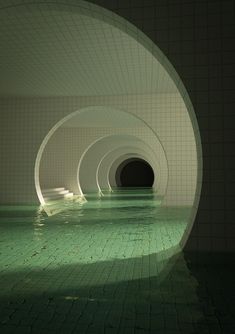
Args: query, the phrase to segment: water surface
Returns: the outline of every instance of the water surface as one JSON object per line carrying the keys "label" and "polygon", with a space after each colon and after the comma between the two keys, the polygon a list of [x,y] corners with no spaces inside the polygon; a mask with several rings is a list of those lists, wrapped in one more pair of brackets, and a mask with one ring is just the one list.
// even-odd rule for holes
{"label": "water surface", "polygon": [[[0,227],[1,231],[0,244],[1,249],[0,266],[1,273],[0,282],[1,333],[149,333],[210,333],[198,293],[198,281],[192,276],[184,257],[178,246],[184,232],[190,212],[190,208],[169,207],[165,208],[161,207],[161,200],[149,189],[126,189],[99,197],[95,194],[88,194],[88,202],[84,203],[75,200],[56,203],[58,207],[63,210],[57,214],[49,217],[38,207],[1,208]],[[213,315],[213,325],[219,330],[218,319]]]}

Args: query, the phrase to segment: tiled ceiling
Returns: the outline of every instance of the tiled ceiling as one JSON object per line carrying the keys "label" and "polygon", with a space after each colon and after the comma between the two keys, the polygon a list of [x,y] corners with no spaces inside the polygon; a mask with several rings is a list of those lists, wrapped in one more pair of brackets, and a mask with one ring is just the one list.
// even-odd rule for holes
{"label": "tiled ceiling", "polygon": [[118,113],[115,109],[109,108],[99,107],[95,107],[80,113],[78,115],[73,117],[64,123],[63,127],[67,128],[73,127],[71,128],[78,127],[86,127],[90,128],[92,127],[96,128],[99,127],[126,128],[131,128],[136,127],[140,128],[146,126],[142,121],[131,114],[118,110]]}
{"label": "tiled ceiling", "polygon": [[32,5],[15,7],[2,10],[0,11],[0,96],[76,96],[134,94],[176,92],[176,87],[162,66],[147,50],[131,37],[119,29],[93,17],[86,16],[65,5],[64,10],[58,9],[56,4],[50,5],[42,4]]}

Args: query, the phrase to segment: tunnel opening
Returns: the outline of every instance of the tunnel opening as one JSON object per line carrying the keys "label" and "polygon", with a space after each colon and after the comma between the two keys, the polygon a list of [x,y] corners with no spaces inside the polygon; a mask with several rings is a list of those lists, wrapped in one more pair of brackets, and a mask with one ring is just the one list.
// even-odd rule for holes
{"label": "tunnel opening", "polygon": [[[36,80],[31,95],[54,97],[47,107],[48,100],[42,101],[44,108],[53,111],[45,113],[44,126],[40,128],[41,144],[37,153],[34,169],[35,187],[38,198],[43,207],[49,210],[48,216],[57,213],[45,196],[42,190],[61,187],[74,193],[71,204],[82,204],[86,208],[86,195],[90,193],[95,195],[99,205],[103,201],[104,206],[111,197],[115,199],[116,183],[115,179],[117,167],[123,157],[123,152],[112,155],[110,151],[118,149],[114,141],[110,141],[110,146],[99,145],[97,156],[92,155],[95,151],[96,142],[107,136],[128,134],[140,138],[145,144],[133,142],[131,146],[129,140],[123,142],[120,147],[128,147],[127,154],[134,153],[131,157],[141,157],[147,160],[153,168],[157,182],[151,185],[154,195],[162,197],[160,201],[154,197],[154,203],[163,207],[187,207],[191,210],[186,220],[187,225],[175,244],[183,247],[190,233],[198,207],[201,186],[202,170],[200,134],[190,98],[178,74],[160,49],[135,27],[113,13],[90,6],[86,9],[83,5],[70,8],[79,24],[74,28],[77,33],[71,35],[70,27],[63,23],[71,19],[69,5],[57,15],[58,9],[55,2],[51,7],[53,15],[49,15],[51,22],[45,23],[45,31],[51,32],[51,24],[60,25],[64,33],[58,34],[53,40],[53,34],[48,34],[48,42],[56,40],[55,52],[63,46],[63,50],[71,49],[71,43],[75,46],[69,60],[65,52],[58,61],[61,65],[57,74],[52,52],[46,63],[49,68],[53,67],[53,78],[47,78],[49,87],[39,86],[46,80]],[[133,173],[131,165],[123,170],[122,177],[130,169],[126,184],[120,180],[119,185],[124,188],[116,192],[128,199],[125,205],[130,206],[128,192],[124,187],[133,187],[130,192],[135,193],[134,186],[143,187],[150,184],[145,182],[145,176],[140,173]],[[83,124],[74,122],[73,116],[80,114],[87,108],[98,107],[115,109],[116,118],[109,114],[101,118],[84,117]],[[27,54],[31,54],[32,44],[26,41],[37,41],[37,35],[31,35],[31,31],[27,26],[29,13],[25,12],[26,29],[18,29],[20,34],[18,41],[24,37]],[[124,121],[120,115],[123,111],[144,122],[140,127],[134,122]],[[44,15],[43,4],[39,15],[30,8],[29,12],[40,28],[42,23],[40,18]],[[33,77],[43,79],[43,73],[50,74],[44,67],[44,61],[41,67],[36,66]],[[64,72],[59,70],[63,67],[71,71],[70,82],[61,79]],[[29,96],[28,85],[19,85],[20,91]],[[92,45],[96,53],[95,61],[89,51]],[[35,190],[30,187],[24,192],[35,195]],[[67,202],[64,207],[60,204],[58,210],[68,210]],[[9,24],[9,32],[13,32],[15,37],[16,30]],[[146,207],[146,203],[138,202],[139,208]],[[24,18],[20,12],[19,20],[20,26]],[[104,43],[104,47],[98,49],[97,46]],[[61,98],[67,102],[61,106]],[[182,123],[185,134],[182,138]],[[140,194],[146,193],[142,187]],[[136,218],[136,208],[132,213]],[[24,64],[30,67],[30,71],[33,64]],[[13,85],[19,81],[15,80],[9,87]],[[6,68],[13,68],[6,63]],[[147,134],[148,128],[153,132]],[[86,76],[88,68],[90,75]],[[88,80],[78,80],[84,77]],[[68,33],[69,39],[64,38]],[[5,24],[10,20],[3,20]],[[133,64],[140,64],[136,68]],[[120,49],[120,44],[125,47]],[[57,88],[58,81],[61,85]],[[110,40],[116,42],[110,44]],[[107,71],[99,70],[103,68]]]}
{"label": "tunnel opening", "polygon": [[142,159],[138,158],[132,158],[124,161],[118,166],[115,177],[116,179],[117,186],[122,188],[129,187],[138,187],[150,188],[153,186],[154,180],[154,173],[152,168],[148,162]]}

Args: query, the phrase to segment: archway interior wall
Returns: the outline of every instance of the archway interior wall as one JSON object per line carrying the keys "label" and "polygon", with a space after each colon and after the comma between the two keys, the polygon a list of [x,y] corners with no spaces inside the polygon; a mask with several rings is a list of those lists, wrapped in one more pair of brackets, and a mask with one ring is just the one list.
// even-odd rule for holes
{"label": "archway interior wall", "polygon": [[141,146],[145,144],[138,137],[128,134],[119,134],[107,136],[102,138],[97,141],[90,147],[88,149],[80,161],[78,172],[78,176],[80,185],[83,192],[99,191],[97,181],[97,171],[99,167],[99,164],[106,152],[113,148],[117,148],[121,146],[125,145],[126,142],[131,142],[136,143],[137,146]]}
{"label": "archway interior wall", "polygon": [[[77,128],[69,127],[71,128],[62,127],[57,130],[48,143],[42,157],[40,169],[40,182],[42,188],[51,188],[60,186],[64,186],[70,190],[77,194],[78,190],[77,185],[77,168],[82,155],[87,148],[87,147],[100,138],[111,135],[132,135],[136,137],[136,141],[144,138],[144,142],[148,145],[152,155],[156,155],[161,162],[162,178],[163,180],[167,178],[167,172],[166,159],[164,156],[164,152],[159,142],[152,132],[147,128],[121,128],[123,129],[115,128]],[[153,151],[151,151],[151,147],[155,147]],[[122,145],[126,144],[125,140]]]}
{"label": "archway interior wall", "polygon": [[[197,178],[197,159],[196,148],[192,126],[187,111],[180,95],[175,94],[160,94],[124,96],[91,97],[73,98],[66,98],[62,100],[65,114],[77,109],[93,105],[100,106],[108,106],[122,109],[135,115],[142,118],[146,123],[150,124],[153,130],[158,136],[164,148],[167,158],[169,170],[168,190],[164,205],[192,205],[194,200]],[[61,103],[61,97],[54,100],[54,109]],[[72,139],[67,138],[72,146]],[[112,129],[112,134],[116,131]]]}
{"label": "archway interior wall", "polygon": [[121,164],[126,160],[127,160],[131,158],[137,158],[142,159],[149,163],[152,168],[153,168],[155,178],[152,188],[160,194],[164,194],[167,184],[167,180],[162,180],[161,175],[161,171],[158,160],[152,158],[151,152],[150,151],[148,156],[146,153],[140,150],[133,150],[132,153],[126,153],[122,154],[118,157],[112,161],[109,168],[108,175],[109,182],[111,186],[115,187],[117,186],[116,177],[116,173],[119,166]]}
{"label": "archway interior wall", "polygon": [[[102,160],[98,170],[98,179],[101,190],[111,190],[113,185],[115,188],[117,185],[115,179],[115,169],[112,174],[110,172],[114,162],[120,159],[122,160],[131,157],[139,157],[145,159],[149,162],[152,167],[154,166],[155,174],[159,176],[155,178],[153,188],[157,189],[158,192],[164,194],[167,184],[167,179],[163,180],[160,176],[160,172],[161,168],[160,167],[159,158],[153,155],[153,151],[152,153],[150,149],[148,156],[143,149],[129,146],[125,146],[118,149],[110,151],[106,155]],[[166,175],[165,171],[163,175]]]}
{"label": "archway interior wall", "polygon": [[[11,101],[4,100],[0,102],[3,105],[0,124],[0,132],[2,136],[1,155],[1,170],[0,183],[2,194],[1,203],[23,203],[35,201],[37,200],[33,179],[34,177],[34,162],[41,143],[52,126],[62,117],[77,109],[79,106],[75,99],[59,98],[62,104],[60,106],[56,98],[46,99],[30,99],[26,103],[24,98],[17,99],[11,98]],[[183,131],[180,133],[183,138],[171,131],[172,125],[166,125],[170,131],[170,135],[173,139],[167,138],[163,136],[161,140],[165,145],[167,152],[170,169],[169,174],[169,185],[165,205],[191,205],[195,194],[197,174],[196,164],[201,169],[201,158],[200,154],[198,158],[199,164],[195,163],[195,158],[194,141],[190,147],[189,137],[185,136]],[[129,29],[130,24],[123,19],[100,8],[96,7],[98,15],[109,22],[114,18],[116,26],[129,32],[132,31],[133,36],[140,40],[146,41],[145,37],[137,28]],[[151,42],[147,40],[145,45],[149,44],[149,50],[153,50],[159,58],[164,59]],[[149,115],[145,115],[151,124],[155,122],[152,111]],[[14,4],[10,0],[9,5],[24,4],[25,0],[15,0]],[[172,67],[168,66],[169,72],[173,73],[174,80],[177,84],[177,74],[172,71]],[[196,139],[198,146],[198,152],[200,152],[200,134]],[[72,3],[77,4],[81,1],[69,0],[66,4]],[[0,0],[0,4],[6,8],[6,0]],[[88,8],[92,10],[93,5],[82,2]],[[181,93],[186,91],[179,80],[179,87],[182,88]],[[200,184],[197,193],[196,206],[200,193]],[[183,99],[191,104],[186,93]],[[175,118],[170,118],[168,113],[165,114],[174,124]],[[33,3],[48,2],[45,0],[41,1],[37,0]],[[39,51],[34,54],[40,58]],[[201,177],[201,170],[199,170],[199,182]],[[192,109],[191,118],[195,119]],[[61,0],[56,0],[55,2],[65,3]],[[188,142],[188,145],[180,145],[184,142]],[[21,78],[17,71],[17,78]],[[154,130],[158,128],[153,124]],[[10,24],[14,30],[14,24]],[[74,109],[70,107],[74,103]],[[181,129],[185,130],[184,124]],[[197,129],[197,122],[194,129]],[[171,141],[176,140],[177,144]],[[23,42],[19,38],[19,43]],[[11,176],[6,178],[5,175]],[[165,65],[169,65],[167,61]],[[173,110],[173,106],[169,107]],[[29,74],[31,77],[31,70]]]}
{"label": "archway interior wall", "polygon": [[[146,95],[89,97],[74,97],[3,99],[1,101],[3,114],[6,109],[7,133],[2,143],[6,145],[15,158],[15,152],[24,159],[18,159],[17,164],[11,164],[12,175],[17,175],[14,183],[6,179],[2,173],[0,176],[2,190],[4,194],[4,200],[9,203],[19,202],[32,202],[36,196],[35,190],[33,182],[29,182],[29,178],[34,179],[34,164],[40,144],[53,125],[57,123],[60,119],[77,110],[94,105],[97,106],[108,106],[124,110],[142,118],[145,122],[149,124],[158,136],[165,150],[169,168],[168,193],[165,199],[165,205],[192,205],[194,200],[197,177],[197,155],[192,126],[187,111],[179,94],[150,94]],[[16,151],[15,140],[15,136],[13,141],[10,135],[19,133],[21,137]],[[49,157],[49,144],[45,152],[51,164],[51,169],[59,167],[53,166],[52,156]],[[73,147],[74,138],[69,135],[66,140],[71,144],[70,149],[74,154]],[[8,169],[9,162],[4,158],[2,162],[2,168]],[[24,186],[24,192],[20,191]],[[60,150],[58,144],[58,155]],[[71,184],[66,185],[70,188]],[[54,139],[55,134],[50,141]],[[16,121],[20,119],[20,123]]]}
{"label": "archway interior wall", "polygon": [[[16,0],[14,4],[10,3],[8,9],[2,12],[1,22],[5,30],[3,36],[4,52],[10,51],[14,58],[14,63],[11,57],[3,57],[6,65],[4,70],[10,69],[10,73],[2,82],[2,88],[4,92],[14,93],[13,86],[19,89],[15,94],[21,99],[11,99],[10,104],[13,109],[10,113],[12,119],[24,103],[23,92],[31,96],[61,96],[60,97],[29,99],[23,109],[21,114],[16,115],[24,125],[11,125],[11,120],[7,124],[10,134],[18,133],[20,127],[23,133],[17,146],[17,153],[18,161],[14,166],[10,165],[11,173],[14,177],[11,181],[1,180],[5,200],[13,201],[18,200],[24,202],[34,199],[35,191],[32,184],[35,157],[42,142],[51,127],[63,117],[85,105],[89,105],[98,99],[98,103],[120,107],[139,116],[150,125],[158,135],[166,151],[169,169],[169,177],[168,190],[165,199],[165,205],[190,205],[194,203],[197,175],[197,156],[194,133],[184,102],[179,93],[155,94],[143,94],[142,87],[149,88],[144,92],[164,92],[166,87],[173,89],[173,80],[186,102],[190,104],[184,87],[173,67],[159,49],[139,30],[123,19],[105,10],[82,1],[69,1],[65,4],[62,0],[58,0],[49,6],[43,4],[38,0],[28,5],[15,7],[14,5],[28,3],[24,1]],[[80,49],[77,55],[75,51],[80,41],[78,37],[82,27],[86,23],[90,27],[91,17],[96,19],[97,26],[104,22],[101,42],[107,41],[103,36],[103,32],[109,36],[111,32],[117,31],[115,43],[118,48],[104,57],[104,50],[110,50],[110,43],[104,44],[104,48],[97,49],[101,54],[89,63],[90,52],[85,53],[83,60],[84,72],[84,80],[75,80],[80,77],[78,73],[81,68],[78,58],[82,53]],[[120,46],[123,40],[128,41],[123,65],[127,64],[127,55],[133,63],[133,57],[137,55],[135,64],[140,66],[129,66],[127,71],[118,67],[123,56],[123,50]],[[7,146],[9,155],[15,158],[16,151],[8,140],[13,141],[11,135],[4,138],[3,145]],[[51,24],[62,27],[69,38],[64,38],[65,35],[57,32],[56,39],[52,33]],[[48,33],[38,34],[38,29],[32,29],[32,24],[22,24],[22,20],[28,23],[30,18],[33,24],[44,27]],[[62,55],[62,64],[67,65],[73,64],[69,74],[63,65],[58,67],[54,59]],[[92,25],[92,32],[89,38],[96,46],[97,42],[96,35],[99,30]],[[71,31],[71,25],[64,25],[65,20],[71,21],[72,14],[74,19],[74,26],[75,30]],[[62,96],[71,94],[76,95],[80,93],[85,98],[69,97],[63,98]],[[98,59],[102,65],[105,58],[106,71],[102,71],[102,66],[97,66]],[[9,170],[9,164],[3,159],[3,170]],[[91,72],[96,74],[90,76],[90,84],[84,85]],[[119,70],[114,76],[113,72],[114,62]],[[42,36],[44,42],[38,47],[38,38]],[[8,19],[11,12],[14,18],[14,24]],[[68,80],[74,76],[74,83],[69,86]],[[48,12],[54,19],[48,24]],[[116,88],[121,89],[118,96],[112,96],[117,92]],[[53,47],[49,52],[48,46],[54,42]],[[74,50],[69,55],[69,63],[67,50]],[[131,44],[137,52],[128,52],[132,49]],[[39,108],[40,122],[36,113]],[[87,96],[98,93],[98,97]],[[82,83],[81,87],[76,91],[76,87]],[[87,43],[84,47],[88,46],[88,51],[91,44]],[[130,73],[135,67],[139,70]],[[132,95],[139,91],[141,95]],[[43,104],[48,113],[44,113]],[[36,78],[33,85],[30,81]],[[101,78],[105,78],[101,86]],[[77,20],[79,13],[83,14]],[[92,82],[97,82],[95,88]],[[41,87],[40,93],[36,87]],[[191,112],[191,119],[195,118]],[[29,62],[24,61],[26,56]],[[27,113],[32,114],[25,118]],[[151,74],[157,69],[155,75]],[[152,51],[156,58],[152,57]],[[49,75],[52,70],[53,76]]]}
{"label": "archway interior wall", "polygon": [[[146,156],[152,160],[152,164],[156,173],[157,167],[157,162],[156,157],[151,150],[151,146],[150,146],[141,138],[137,136],[128,134],[119,134],[107,136],[100,139],[90,146],[80,160],[78,172],[80,186],[82,190],[87,191],[100,191],[100,187],[98,181],[98,171],[102,160],[110,150],[115,150],[121,148],[125,146],[127,142],[132,145],[140,148],[144,151]],[[162,161],[164,160],[164,152],[159,150],[159,155]],[[159,169],[159,175],[162,173]],[[163,173],[166,171],[164,169]],[[108,170],[105,171],[108,173]]]}
{"label": "archway interior wall", "polygon": [[167,192],[163,204],[167,206],[176,205],[180,205],[191,206],[193,203],[197,185],[197,178],[198,166],[196,142],[191,121],[183,100],[179,94],[158,94],[156,95],[143,97],[143,100],[137,98],[135,107],[131,106],[129,110],[134,113],[134,107],[138,116],[141,109],[145,108],[145,105],[151,102],[150,112],[146,112],[143,119],[155,130],[161,141],[166,152],[169,171]]}

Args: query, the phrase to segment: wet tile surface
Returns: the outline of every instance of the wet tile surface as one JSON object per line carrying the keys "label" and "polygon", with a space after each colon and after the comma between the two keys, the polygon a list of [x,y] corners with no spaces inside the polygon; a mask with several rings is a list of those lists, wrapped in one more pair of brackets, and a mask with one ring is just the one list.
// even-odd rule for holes
{"label": "wet tile surface", "polygon": [[[232,328],[230,318],[224,316],[224,328],[221,324],[221,317],[217,315],[214,301],[205,293],[200,294],[208,283],[198,283],[197,275],[192,276],[191,271],[200,272],[198,264],[193,267],[188,255],[187,262],[177,246],[185,229],[189,212],[188,208],[160,208],[158,199],[146,189],[145,193],[135,192],[116,193],[98,200],[91,197],[87,204],[69,202],[62,204],[67,209],[55,216],[47,217],[43,213],[26,211],[23,207],[17,211],[1,211],[0,226],[0,256],[0,329],[1,333],[218,333],[222,333],[226,327],[227,333]],[[209,277],[209,271],[204,277]]]}

